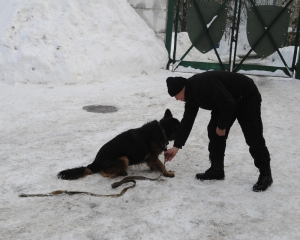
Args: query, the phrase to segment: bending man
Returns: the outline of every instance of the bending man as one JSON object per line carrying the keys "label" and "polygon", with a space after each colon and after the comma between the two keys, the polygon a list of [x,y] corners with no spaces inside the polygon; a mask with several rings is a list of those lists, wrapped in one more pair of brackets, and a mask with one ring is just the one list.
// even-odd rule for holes
{"label": "bending man", "polygon": [[209,142],[208,148],[211,167],[203,173],[197,173],[196,178],[200,180],[222,180],[225,178],[224,169],[224,161],[226,142],[230,129],[236,119],[237,119],[241,127],[252,158],[253,157],[255,166],[259,169],[260,174],[257,182],[253,187],[254,192],[265,191],[273,182],[270,165],[270,155],[263,136],[263,126],[261,118],[261,96],[256,86],[251,78],[238,73],[226,72],[212,71],[194,75],[187,79],[180,77],[171,77],[167,78],[167,85],[170,96],[182,101],[186,102],[184,113],[177,136],[174,142],[174,146],[165,152],[167,160],[171,161],[178,151],[185,143],[190,133],[199,109],[200,108],[211,110],[211,118],[207,127]]}

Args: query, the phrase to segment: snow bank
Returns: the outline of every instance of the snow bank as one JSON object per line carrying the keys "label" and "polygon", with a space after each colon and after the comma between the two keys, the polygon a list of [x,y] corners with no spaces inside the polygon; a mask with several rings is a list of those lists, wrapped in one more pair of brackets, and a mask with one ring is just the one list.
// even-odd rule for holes
{"label": "snow bank", "polygon": [[62,83],[66,84],[77,83],[102,82],[124,76],[137,76],[144,72],[148,73],[164,67],[167,61],[167,54],[163,42],[157,39],[154,33],[138,15],[126,0],[80,0],[76,1],[68,0],[55,1],[21,0],[12,1],[8,0],[0,0],[1,9],[0,14],[0,81],[12,84],[16,82],[29,83]]}

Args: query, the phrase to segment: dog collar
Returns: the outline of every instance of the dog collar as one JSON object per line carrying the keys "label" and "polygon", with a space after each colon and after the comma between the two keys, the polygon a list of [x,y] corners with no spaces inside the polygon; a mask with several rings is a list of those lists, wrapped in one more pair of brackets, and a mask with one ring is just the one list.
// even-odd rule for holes
{"label": "dog collar", "polygon": [[165,131],[159,122],[158,124],[163,134],[165,142],[165,146],[163,148],[165,151],[167,148],[167,144],[168,146],[169,142],[166,135]]}

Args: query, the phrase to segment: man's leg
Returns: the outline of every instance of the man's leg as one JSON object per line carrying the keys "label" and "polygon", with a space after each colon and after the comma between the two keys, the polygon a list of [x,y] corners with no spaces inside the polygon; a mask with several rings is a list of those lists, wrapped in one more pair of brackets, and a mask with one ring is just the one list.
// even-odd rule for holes
{"label": "man's leg", "polygon": [[244,104],[238,112],[237,117],[238,121],[241,126],[246,142],[249,147],[249,151],[254,160],[254,164],[260,170],[260,175],[257,183],[253,186],[253,191],[263,191],[267,189],[273,182],[271,173],[270,162],[270,157],[268,149],[266,146],[265,140],[263,136],[263,126],[261,116],[261,101],[260,97],[254,97]]}
{"label": "man's leg", "polygon": [[218,136],[216,132],[217,124],[219,116],[219,113],[216,111],[212,111],[211,114],[211,118],[207,128],[209,140],[208,151],[209,149],[209,156],[211,163],[211,167],[204,173],[198,173],[196,176],[197,179],[202,180],[211,180],[213,179],[218,180],[222,180],[225,178],[224,169],[224,160],[226,145],[226,141],[231,127],[235,120],[234,116],[229,126],[226,130],[226,132],[225,136]]}

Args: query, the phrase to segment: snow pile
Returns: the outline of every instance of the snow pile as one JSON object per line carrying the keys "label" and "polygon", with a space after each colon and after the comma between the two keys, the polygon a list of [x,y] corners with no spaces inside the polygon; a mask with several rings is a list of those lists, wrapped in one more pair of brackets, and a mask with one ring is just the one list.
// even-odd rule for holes
{"label": "snow pile", "polygon": [[78,83],[103,82],[109,79],[115,79],[121,76],[137,76],[143,73],[147,73],[164,67],[167,61],[167,54],[163,42],[157,39],[154,33],[139,16],[126,0],[81,0],[75,1],[69,0],[55,1],[21,0],[12,1],[6,0],[0,0],[0,6],[6,6],[0,9],[0,81],[12,84],[16,82],[29,83]]}

